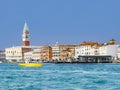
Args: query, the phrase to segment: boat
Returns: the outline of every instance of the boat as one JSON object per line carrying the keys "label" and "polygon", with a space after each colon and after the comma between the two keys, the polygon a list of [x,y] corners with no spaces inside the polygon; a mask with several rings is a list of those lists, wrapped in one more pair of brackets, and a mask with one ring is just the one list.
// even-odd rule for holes
{"label": "boat", "polygon": [[21,63],[17,64],[20,66],[31,67],[42,67],[44,65],[41,63],[35,62],[31,62],[27,60],[26,59],[25,63]]}
{"label": "boat", "polygon": [[42,67],[44,65],[41,63],[20,63],[19,66],[23,66],[30,67]]}

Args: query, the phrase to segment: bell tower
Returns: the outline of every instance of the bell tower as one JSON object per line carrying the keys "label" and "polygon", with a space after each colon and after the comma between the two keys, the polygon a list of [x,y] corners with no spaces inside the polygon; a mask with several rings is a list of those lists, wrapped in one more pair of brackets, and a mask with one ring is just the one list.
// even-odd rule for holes
{"label": "bell tower", "polygon": [[28,27],[26,22],[25,20],[24,28],[23,28],[22,41],[22,46],[30,46],[30,35]]}

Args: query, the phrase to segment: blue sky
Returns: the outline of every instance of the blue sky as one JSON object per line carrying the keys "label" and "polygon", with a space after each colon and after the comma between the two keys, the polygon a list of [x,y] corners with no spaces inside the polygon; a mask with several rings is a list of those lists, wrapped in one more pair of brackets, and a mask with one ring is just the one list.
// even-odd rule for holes
{"label": "blue sky", "polygon": [[51,45],[55,44],[55,42],[70,44],[78,44],[84,41],[92,41],[105,42],[113,38],[117,40],[117,43],[120,43],[120,0],[0,0],[0,49],[3,49],[7,47],[22,45],[20,44],[22,43],[21,38],[23,29],[24,21],[26,20],[28,25],[31,36],[31,45]]}

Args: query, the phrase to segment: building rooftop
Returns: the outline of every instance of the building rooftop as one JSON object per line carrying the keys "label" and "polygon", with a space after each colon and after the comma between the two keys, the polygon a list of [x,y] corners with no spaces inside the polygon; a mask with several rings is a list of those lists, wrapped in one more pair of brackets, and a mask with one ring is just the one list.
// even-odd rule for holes
{"label": "building rooftop", "polygon": [[80,45],[80,46],[84,46],[88,45],[93,46],[97,46],[101,45],[97,42],[91,42],[85,41],[81,44]]}
{"label": "building rooftop", "polygon": [[8,47],[11,48],[40,48],[42,46],[14,46],[12,47]]}

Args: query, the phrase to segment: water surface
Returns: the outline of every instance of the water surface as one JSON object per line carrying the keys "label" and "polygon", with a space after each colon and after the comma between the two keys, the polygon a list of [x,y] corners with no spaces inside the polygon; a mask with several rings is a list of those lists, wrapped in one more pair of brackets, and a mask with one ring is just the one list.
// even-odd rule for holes
{"label": "water surface", "polygon": [[0,90],[120,90],[120,65],[119,63],[115,64],[111,63],[89,64],[59,64],[45,63],[43,67],[21,67],[16,64],[1,63],[0,66]]}

